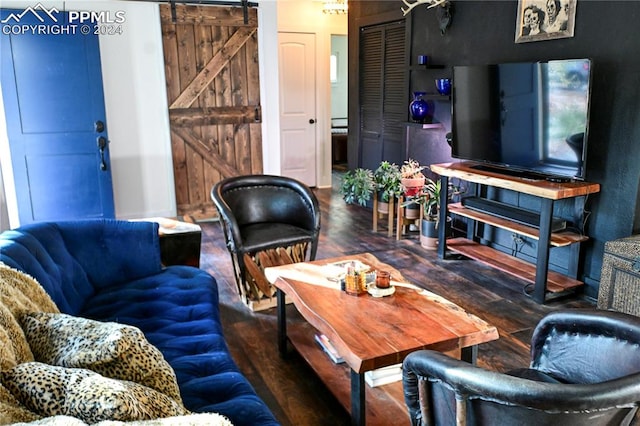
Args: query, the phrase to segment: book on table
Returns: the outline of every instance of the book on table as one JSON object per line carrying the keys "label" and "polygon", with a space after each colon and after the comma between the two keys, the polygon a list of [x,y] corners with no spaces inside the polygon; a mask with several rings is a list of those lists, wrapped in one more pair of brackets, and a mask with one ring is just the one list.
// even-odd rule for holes
{"label": "book on table", "polygon": [[402,363],[392,365],[365,372],[365,382],[371,387],[375,387],[403,380],[402,379]]}
{"label": "book on table", "polygon": [[[365,382],[371,387],[381,386],[387,384],[402,380],[402,364],[395,364],[390,366],[384,367],[374,370],[365,372]],[[314,337],[318,344],[335,364],[344,363],[344,360],[326,336],[322,334],[316,334]]]}
{"label": "book on table", "polygon": [[343,363],[345,359],[343,359],[327,337],[322,334],[316,334],[315,337],[316,342],[318,343],[323,350],[330,358],[334,363]]}

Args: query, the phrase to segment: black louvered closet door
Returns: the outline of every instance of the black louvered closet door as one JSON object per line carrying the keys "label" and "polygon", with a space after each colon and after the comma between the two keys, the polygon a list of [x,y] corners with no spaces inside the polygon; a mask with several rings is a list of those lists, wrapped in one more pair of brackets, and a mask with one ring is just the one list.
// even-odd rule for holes
{"label": "black louvered closet door", "polygon": [[405,128],[403,124],[407,119],[408,102],[405,87],[406,68],[405,57],[405,21],[399,21],[380,25],[362,28],[360,38],[360,133],[361,167],[375,170],[383,159],[400,165],[404,160],[404,136]]}

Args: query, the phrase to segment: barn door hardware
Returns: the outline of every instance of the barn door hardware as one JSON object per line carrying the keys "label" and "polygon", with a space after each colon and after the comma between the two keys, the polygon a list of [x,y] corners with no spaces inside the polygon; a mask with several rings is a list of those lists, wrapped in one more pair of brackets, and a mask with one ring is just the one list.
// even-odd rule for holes
{"label": "barn door hardware", "polygon": [[[134,0],[137,1],[144,1],[158,3],[170,3],[172,23],[177,24],[177,17],[176,4],[203,5],[210,5],[225,6],[238,7],[238,1],[222,0]],[[247,0],[241,0],[239,6],[243,8],[244,24],[247,25],[249,21],[248,10],[249,7],[258,7],[258,3],[254,2],[250,2]]]}
{"label": "barn door hardware", "polygon": [[176,24],[177,20],[176,4],[175,0],[171,0],[170,3],[171,9],[171,13],[172,23]]}

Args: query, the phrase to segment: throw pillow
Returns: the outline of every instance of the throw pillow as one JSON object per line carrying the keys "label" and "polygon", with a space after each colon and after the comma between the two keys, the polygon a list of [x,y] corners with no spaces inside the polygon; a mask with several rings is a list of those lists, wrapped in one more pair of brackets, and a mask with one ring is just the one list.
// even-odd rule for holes
{"label": "throw pillow", "polygon": [[88,369],[110,378],[135,382],[156,390],[172,398],[181,404],[182,402],[174,371],[157,348],[149,343],[142,332],[138,328],[113,322],[102,322],[63,314],[41,313],[25,314],[21,319],[23,329],[32,352],[36,361],[58,366]]}
{"label": "throw pillow", "polygon": [[36,362],[21,364],[7,371],[1,373],[2,382],[12,393],[15,397],[28,407],[41,414],[48,416],[63,415],[75,417],[90,424],[106,420],[126,421],[154,419],[188,414],[188,411],[169,397],[152,389],[133,382],[111,379],[102,376],[89,370],[54,366]]}

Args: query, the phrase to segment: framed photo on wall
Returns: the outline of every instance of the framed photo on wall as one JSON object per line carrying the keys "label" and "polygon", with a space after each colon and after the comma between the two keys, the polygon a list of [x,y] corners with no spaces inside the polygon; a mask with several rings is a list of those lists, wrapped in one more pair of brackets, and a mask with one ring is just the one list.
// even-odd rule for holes
{"label": "framed photo on wall", "polygon": [[574,31],[577,0],[518,0],[518,9],[516,27],[515,42],[520,43],[574,37]]}

